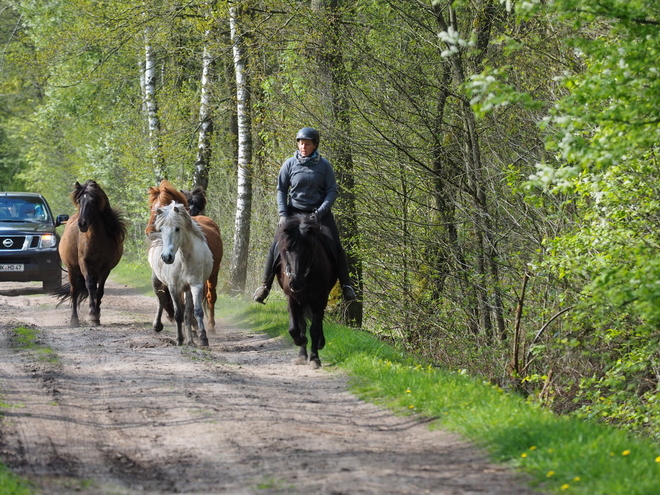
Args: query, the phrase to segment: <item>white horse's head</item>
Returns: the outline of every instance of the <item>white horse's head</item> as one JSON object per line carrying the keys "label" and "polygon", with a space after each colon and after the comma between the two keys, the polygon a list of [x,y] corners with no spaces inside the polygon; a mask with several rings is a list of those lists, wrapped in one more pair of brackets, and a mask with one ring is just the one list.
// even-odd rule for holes
{"label": "white horse's head", "polygon": [[190,236],[198,234],[199,228],[193,223],[187,210],[183,204],[177,203],[173,203],[156,209],[156,216],[155,225],[156,231],[160,232],[162,241],[162,251],[161,258],[164,263],[169,264],[174,263],[176,254]]}

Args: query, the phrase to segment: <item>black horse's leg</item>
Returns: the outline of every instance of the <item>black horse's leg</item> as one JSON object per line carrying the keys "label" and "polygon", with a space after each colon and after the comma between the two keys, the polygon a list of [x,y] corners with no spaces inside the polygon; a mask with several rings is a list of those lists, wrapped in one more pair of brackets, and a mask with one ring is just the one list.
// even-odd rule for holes
{"label": "black horse's leg", "polygon": [[299,346],[305,346],[307,343],[304,315],[303,307],[290,297],[289,300],[289,332],[295,344]]}
{"label": "black horse's leg", "polygon": [[[310,366],[315,369],[321,368],[321,362],[318,353],[319,349],[324,347],[320,345],[323,334],[323,321],[324,311],[316,309],[313,313],[310,329],[311,346],[309,360]],[[323,342],[324,344],[324,337]]]}
{"label": "black horse's leg", "polygon": [[78,300],[81,290],[80,285],[84,284],[84,280],[81,275],[77,275],[70,272],[69,276],[70,290],[70,294],[72,306],[72,312],[70,322],[70,326],[79,326],[78,305]]}
{"label": "black horse's leg", "polygon": [[100,325],[101,302],[104,295],[104,287],[108,277],[109,273],[101,276],[98,283],[96,295],[96,306],[98,317],[99,323]]}
{"label": "black horse's leg", "polygon": [[294,364],[307,364],[307,352],[306,347],[307,343],[305,317],[304,316],[304,308],[291,297],[289,299],[289,332],[294,342],[299,348],[299,352],[298,357],[294,360]]}
{"label": "black horse's leg", "polygon": [[158,307],[157,312],[155,318],[153,322],[153,327],[156,332],[159,332],[163,330],[162,317],[163,310],[166,302],[165,299],[170,297],[166,291],[166,287],[156,276],[152,271],[152,276],[151,278],[153,290],[157,297],[158,301]]}
{"label": "black horse's leg", "polygon": [[174,316],[177,328],[177,344],[180,346],[184,344],[183,326],[184,314],[184,308],[182,307],[181,294],[175,294],[170,291],[171,297],[174,307]]}
{"label": "black horse's leg", "polygon": [[190,303],[193,307],[194,317],[197,323],[199,341],[201,346],[208,346],[209,344],[206,331],[204,324],[204,311],[202,306],[202,302],[204,297],[204,282],[203,284],[191,286],[189,293],[190,293]]}
{"label": "black horse's leg", "polygon": [[96,305],[97,289],[97,278],[87,275],[85,282],[87,288],[89,300],[89,310],[90,322],[94,325],[100,325],[99,311]]}

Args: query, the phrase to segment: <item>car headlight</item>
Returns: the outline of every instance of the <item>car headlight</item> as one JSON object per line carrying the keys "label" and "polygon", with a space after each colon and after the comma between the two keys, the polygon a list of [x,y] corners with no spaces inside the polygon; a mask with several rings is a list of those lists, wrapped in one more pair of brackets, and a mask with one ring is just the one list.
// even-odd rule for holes
{"label": "car headlight", "polygon": [[41,237],[41,242],[40,246],[43,248],[50,248],[55,246],[57,242],[56,236],[53,234],[43,234]]}

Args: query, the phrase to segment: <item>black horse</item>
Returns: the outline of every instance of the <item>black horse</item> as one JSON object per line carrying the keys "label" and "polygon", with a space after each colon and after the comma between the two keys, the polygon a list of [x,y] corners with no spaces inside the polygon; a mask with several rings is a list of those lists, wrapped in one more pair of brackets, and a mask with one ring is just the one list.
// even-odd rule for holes
{"label": "black horse", "polygon": [[195,216],[204,214],[205,208],[207,203],[205,189],[201,186],[197,186],[190,190],[179,190],[186,198],[188,202],[188,210],[191,216]]}
{"label": "black horse", "polygon": [[[329,295],[337,280],[338,274],[330,250],[330,241],[327,235],[323,233],[321,226],[314,218],[304,215],[296,215],[288,218],[278,231],[277,238],[279,257],[279,267],[276,271],[279,284],[288,298],[289,322],[289,332],[294,342],[300,349],[295,364],[306,364],[309,358],[310,366],[316,369],[322,365],[318,353],[325,345],[323,330],[323,318]],[[309,330],[311,341],[311,351],[308,359],[306,327],[308,317],[312,319]]]}

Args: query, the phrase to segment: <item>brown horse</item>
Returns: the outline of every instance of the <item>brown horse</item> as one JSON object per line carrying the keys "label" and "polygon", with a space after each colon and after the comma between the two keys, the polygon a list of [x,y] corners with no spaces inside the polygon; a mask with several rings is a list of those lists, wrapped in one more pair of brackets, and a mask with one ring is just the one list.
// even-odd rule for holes
{"label": "brown horse", "polygon": [[300,348],[298,358],[293,362],[304,365],[308,360],[306,331],[307,317],[312,316],[309,331],[311,341],[309,364],[314,368],[319,368],[321,363],[318,353],[325,345],[323,330],[323,318],[329,295],[337,280],[338,274],[332,259],[328,236],[324,234],[320,225],[315,219],[305,215],[293,215],[278,229],[277,238],[279,253],[279,268],[276,272],[279,284],[288,298],[289,324],[289,332],[295,343]]}
{"label": "brown horse", "polygon": [[78,210],[67,223],[58,248],[61,259],[68,269],[69,283],[61,287],[54,292],[60,299],[60,303],[70,298],[72,305],[70,325],[75,326],[79,325],[78,306],[84,298],[89,297],[89,314],[92,325],[100,325],[100,306],[104,291],[104,286],[110,272],[120,261],[123,251],[123,244],[126,234],[126,224],[120,213],[111,207],[107,195],[94,180],[89,180],[82,185],[77,182],[70,198]]}
{"label": "brown horse", "polygon": [[[218,224],[207,216],[197,215],[192,219],[199,223],[213,257],[213,267],[206,284],[205,293],[208,308],[209,330],[215,330],[214,308],[217,297],[217,282],[220,264],[223,256],[223,245]],[[188,209],[189,205],[185,195],[174,187],[168,180],[162,180],[158,187],[150,187],[148,200],[151,210],[151,214],[146,230],[147,235],[155,231],[154,223],[158,207],[162,207],[174,202],[183,204]],[[174,317],[174,310],[167,287],[155,277],[152,277],[152,282],[159,301],[159,308],[153,326],[157,333],[163,329],[161,318],[163,308],[171,321]]]}

